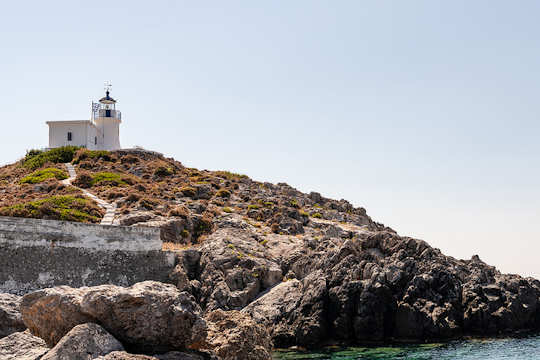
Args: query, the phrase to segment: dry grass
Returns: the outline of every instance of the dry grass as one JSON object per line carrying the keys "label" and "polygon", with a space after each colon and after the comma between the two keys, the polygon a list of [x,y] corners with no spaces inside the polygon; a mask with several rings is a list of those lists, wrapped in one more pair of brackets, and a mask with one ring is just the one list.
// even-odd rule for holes
{"label": "dry grass", "polygon": [[169,242],[164,242],[162,246],[162,251],[180,251],[188,249],[192,246],[191,245],[181,244]]}

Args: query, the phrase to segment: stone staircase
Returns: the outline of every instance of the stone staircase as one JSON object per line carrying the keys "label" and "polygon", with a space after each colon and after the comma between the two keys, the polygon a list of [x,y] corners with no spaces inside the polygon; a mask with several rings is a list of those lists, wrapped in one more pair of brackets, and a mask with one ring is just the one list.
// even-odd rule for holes
{"label": "stone staircase", "polygon": [[[100,224],[103,225],[112,225],[116,214],[116,204],[112,203],[112,204],[104,200],[99,198],[95,195],[84,189],[77,187],[78,189],[82,191],[85,196],[95,201],[98,205],[106,210],[106,212]],[[71,163],[64,163],[69,175],[69,178],[62,181],[63,185],[68,185],[76,187],[72,183],[76,178],[77,176],[75,168]]]}

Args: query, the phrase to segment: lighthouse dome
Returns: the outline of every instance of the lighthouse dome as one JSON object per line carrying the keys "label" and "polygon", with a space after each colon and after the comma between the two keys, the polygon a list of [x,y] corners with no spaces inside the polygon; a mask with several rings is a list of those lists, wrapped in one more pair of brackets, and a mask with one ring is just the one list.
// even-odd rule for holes
{"label": "lighthouse dome", "polygon": [[100,99],[99,102],[103,104],[114,104],[117,102],[111,96],[110,98],[109,91],[106,91],[106,96]]}

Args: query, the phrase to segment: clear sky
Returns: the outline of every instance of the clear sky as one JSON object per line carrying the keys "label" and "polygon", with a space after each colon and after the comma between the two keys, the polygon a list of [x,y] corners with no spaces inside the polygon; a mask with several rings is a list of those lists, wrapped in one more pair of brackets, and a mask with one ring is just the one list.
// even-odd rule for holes
{"label": "clear sky", "polygon": [[540,2],[479,0],[329,1],[77,1],[4,1],[0,15],[0,110],[1,120],[0,165],[19,159],[27,149],[47,146],[47,120],[89,119],[91,101],[103,96],[103,81],[111,81],[123,118],[121,137],[123,147],[138,145],[165,153],[192,167],[243,172],[258,180],[288,183],[304,191],[318,191],[329,197],[349,199],[355,206],[364,206],[375,220],[385,223],[404,235],[422,238],[449,255],[469,259],[474,253],[503,271],[540,277],[539,105],[540,83]]}

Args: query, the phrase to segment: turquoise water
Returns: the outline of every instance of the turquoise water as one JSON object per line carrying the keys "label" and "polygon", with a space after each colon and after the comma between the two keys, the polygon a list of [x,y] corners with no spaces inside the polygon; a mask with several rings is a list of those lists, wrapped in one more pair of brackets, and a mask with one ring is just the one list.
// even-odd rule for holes
{"label": "turquoise water", "polygon": [[525,359],[529,360],[540,359],[540,335],[528,337],[456,341],[442,344],[431,344],[406,346],[372,347],[331,348],[310,353],[306,353],[283,350],[274,353],[274,360],[281,360],[316,359],[347,360],[357,359],[368,360],[388,360],[392,359],[425,360],[435,359],[439,360],[462,359],[468,360],[487,359],[492,360]]}

